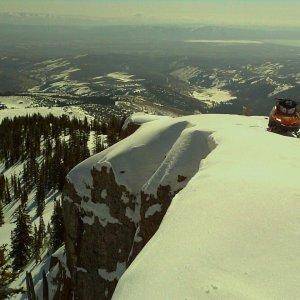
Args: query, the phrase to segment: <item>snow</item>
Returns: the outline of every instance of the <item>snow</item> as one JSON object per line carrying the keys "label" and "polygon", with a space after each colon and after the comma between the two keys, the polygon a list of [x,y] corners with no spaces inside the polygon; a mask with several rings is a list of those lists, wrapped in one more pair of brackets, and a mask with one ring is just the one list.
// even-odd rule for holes
{"label": "snow", "polygon": [[107,195],[107,190],[105,189],[101,191],[101,197],[102,199],[106,199]]}
{"label": "snow", "polygon": [[119,220],[111,216],[109,207],[104,203],[95,203],[90,200],[88,202],[84,201],[82,201],[80,207],[84,209],[84,211],[88,213],[92,213],[91,216],[86,216],[83,218],[83,222],[88,224],[91,225],[94,223],[94,218],[97,217],[101,225],[105,227],[108,223],[115,224],[120,223]]}
{"label": "snow", "polygon": [[[158,168],[161,162],[181,133],[183,129],[188,126],[188,122],[184,121],[178,122],[177,120],[165,117],[161,119],[162,125],[157,127],[155,122],[148,122],[143,125],[143,134],[136,134],[132,135],[100,153],[95,155],[76,166],[68,175],[68,179],[74,186],[78,194],[82,197],[90,198],[90,190],[88,187],[93,187],[93,182],[91,174],[92,167],[101,170],[103,166],[113,170],[117,183],[126,187],[128,191],[134,194],[140,191],[142,187]],[[162,139],[165,143],[159,143]],[[137,132],[141,132],[138,128]]]}
{"label": "snow", "polygon": [[122,193],[120,201],[121,200],[124,204],[125,202],[125,204],[129,202],[129,199],[127,195],[123,192]]}
{"label": "snow", "polygon": [[198,171],[201,161],[216,147],[215,142],[211,137],[211,132],[208,132],[197,130],[193,127],[189,127],[182,131],[181,135],[174,144],[172,148],[168,153],[164,160],[156,171],[144,186],[142,191],[146,194],[151,194],[156,196],[157,190],[159,186],[170,186],[172,192],[178,191],[186,185],[186,180],[178,181],[178,176],[182,176],[186,178],[190,178]]}
{"label": "snow", "polygon": [[89,137],[87,144],[88,148],[91,154],[92,153],[94,152],[94,148],[93,150],[95,143],[96,137],[96,133],[93,131],[91,131]]}
{"label": "snow", "polygon": [[294,86],[287,84],[282,84],[284,85],[280,85],[276,86],[275,90],[271,93],[268,94],[269,97],[273,97],[280,93],[282,93],[282,92],[290,90],[290,89],[294,88]]}
{"label": "snow", "polygon": [[[11,237],[11,231],[15,228],[14,221],[14,214],[18,207],[20,203],[19,201],[12,201],[12,202],[4,206],[3,211],[4,212],[5,224],[1,226],[0,234],[1,242],[8,245],[8,249],[10,249]],[[53,210],[53,202],[60,194],[56,191],[52,190],[46,195],[45,204],[46,204],[43,216],[46,226],[50,221]],[[22,174],[23,170],[24,163],[17,163],[6,170],[3,163],[0,163],[0,173],[4,174],[5,177],[9,179],[15,174],[19,178]],[[27,206],[34,225],[35,223],[38,227],[39,218],[36,217],[35,189],[28,195],[28,204]]]}
{"label": "snow", "polygon": [[[51,114],[58,116],[65,114],[73,115],[76,114],[76,117],[82,119],[86,116],[90,119],[80,107],[73,106],[65,107],[53,107],[49,108],[45,107],[32,107],[33,102],[30,97],[13,96],[11,97],[0,97],[0,102],[7,104],[8,108],[0,111],[0,122],[6,117],[11,118],[18,116],[32,115],[33,114],[38,113],[45,116]],[[47,249],[43,249],[41,255],[42,261],[36,265],[34,261],[31,261],[28,265],[19,275],[16,281],[11,285],[14,287],[25,287],[26,283],[25,284],[26,271],[30,271],[32,273],[34,284],[37,284],[42,277],[42,269],[48,270],[49,261],[49,257]],[[10,250],[11,236],[11,231],[15,228],[14,219],[14,214],[20,203],[19,201],[13,201],[3,208],[5,223],[0,229],[0,238],[1,244],[8,244],[8,250]],[[46,196],[45,203],[46,205],[44,210],[43,217],[46,227],[50,222],[53,211],[54,201],[61,197],[61,194],[55,190],[51,190]],[[17,163],[6,170],[4,163],[0,161],[0,173],[3,173],[5,177],[10,179],[12,175],[21,176],[23,171],[23,167],[24,163]],[[28,203],[27,207],[32,221],[32,226],[39,224],[39,219],[36,215],[36,209],[35,196],[36,190],[34,189],[28,196]],[[18,295],[15,299],[21,299],[23,295]],[[92,141],[88,144],[93,148]]]}
{"label": "snow", "polygon": [[155,204],[151,206],[150,206],[147,210],[145,214],[145,218],[147,218],[154,215],[156,212],[160,212],[161,210],[161,204]]}
{"label": "snow", "polygon": [[189,82],[189,80],[199,75],[201,72],[199,69],[199,68],[192,66],[187,66],[176,70],[171,73],[171,75],[185,82]]}
{"label": "snow", "polygon": [[[140,235],[139,237],[140,230],[138,226],[138,230],[137,228],[134,238],[134,242],[137,242],[138,243],[142,241],[142,237]],[[131,256],[133,248],[132,247],[131,252],[129,256]]]}
{"label": "snow", "polygon": [[39,71],[39,68],[44,68],[45,71],[52,71],[60,68],[69,66],[70,64],[71,63],[66,60],[63,59],[63,58],[60,58],[56,59],[52,59],[41,62],[40,63],[36,63],[35,66],[39,67],[38,69]]}
{"label": "snow", "polygon": [[137,224],[140,219],[139,211],[138,209],[135,211],[131,209],[128,207],[126,207],[126,209],[125,216],[129,219],[136,224]]}
{"label": "snow", "polygon": [[[174,198],[157,232],[125,272],[118,283],[113,299],[298,299],[300,276],[299,243],[300,221],[299,217],[300,201],[299,170],[299,139],[277,135],[266,131],[267,121],[264,117],[252,117],[225,115],[198,115],[178,118],[173,120],[159,120],[145,124],[133,135],[110,150],[110,161],[114,171],[118,170],[117,165],[128,166],[115,154],[122,155],[134,165],[136,156],[139,164],[140,151],[147,159],[138,167],[143,168],[147,161],[158,152],[169,154],[170,144],[169,136],[174,132],[177,140],[183,131],[190,129],[190,136],[196,131],[207,143],[202,142],[206,152],[205,156],[202,147],[192,139],[190,147],[198,149],[200,158],[195,164],[195,156],[187,157],[183,165],[199,168],[187,184]],[[148,151],[147,145],[152,145],[149,140],[156,138],[150,133],[154,130],[158,137],[152,152]],[[173,154],[175,162],[168,164],[174,167],[170,173],[178,175],[175,166],[182,156]],[[129,155],[128,147],[139,147],[134,157]],[[180,143],[170,151],[181,152]],[[127,176],[131,176],[130,170],[126,168]],[[160,168],[156,163],[151,170]],[[172,146],[177,142],[172,138]]]}
{"label": "snow", "polygon": [[[57,264],[50,270],[52,271],[47,273],[47,279],[49,287],[49,299],[54,299],[54,296],[57,290],[57,282],[55,279],[58,274],[59,270],[59,265]],[[65,270],[67,278],[72,278],[69,270],[67,266],[67,260],[64,246],[61,246],[52,256],[57,258],[60,264],[60,266]],[[42,272],[43,268],[48,270],[49,266],[46,268],[43,266],[39,268],[41,273],[39,277],[39,281],[35,284],[35,292],[38,299],[43,299],[43,285]],[[81,268],[76,269],[84,272],[86,270]]]}
{"label": "snow", "polygon": [[76,268],[77,272],[82,272],[87,273],[87,270],[83,268],[79,267]]}
{"label": "snow", "polygon": [[81,54],[74,57],[74,59],[77,59],[82,58],[88,56],[87,52],[86,54]]}
{"label": "snow", "polygon": [[133,114],[126,119],[125,121],[122,129],[125,130],[128,126],[128,125],[132,123],[137,125],[141,125],[148,122],[154,121],[159,119],[164,118],[168,119],[169,118],[165,116],[161,116],[146,114],[142,112],[138,112],[138,113]]}
{"label": "snow", "polygon": [[[34,285],[38,284],[38,283],[42,278],[42,270],[48,270],[50,261],[47,248],[41,250],[41,255],[42,261],[36,264],[32,259],[26,267],[19,275],[17,279],[12,283],[12,287],[19,288],[21,287],[26,288],[26,272],[31,272],[33,279]],[[0,231],[0,238],[1,244],[8,244],[7,250],[11,250],[11,231],[15,228],[14,219],[14,214],[19,205],[19,201],[14,201],[4,207],[5,224],[1,226]],[[49,224],[53,213],[54,201],[61,195],[56,191],[51,191],[46,197],[45,202],[46,204],[43,216],[43,218],[47,229],[47,224]],[[28,195],[28,205],[27,205],[32,222],[32,228],[34,225],[39,226],[39,219],[36,215],[35,190]],[[18,294],[14,299],[24,299],[24,295]],[[9,168],[4,174],[9,178],[7,174],[11,172]]]}
{"label": "snow", "polygon": [[[13,282],[12,287],[19,288],[22,286],[25,290],[26,288],[26,272],[31,272],[33,278],[33,282],[34,286],[39,286],[41,281],[42,281],[42,276],[43,270],[48,270],[50,263],[50,256],[47,255],[47,251],[43,251],[43,257],[42,261],[37,264],[35,262],[31,262],[20,274],[16,280],[17,281]],[[19,295],[15,295],[12,299],[27,299],[25,294],[17,294]],[[41,299],[43,298],[38,298]]]}
{"label": "snow", "polygon": [[98,77],[94,77],[93,80],[103,79],[102,78],[104,77],[102,76],[96,76]]}
{"label": "snow", "polygon": [[132,77],[135,75],[131,75],[123,72],[115,72],[107,74],[107,77],[110,78],[115,79],[122,82],[127,83],[133,81]]}
{"label": "snow", "polygon": [[105,84],[105,81],[94,81],[93,84],[101,85]]}
{"label": "snow", "polygon": [[193,92],[193,97],[198,100],[205,102],[207,102],[209,104],[225,102],[236,99],[236,97],[232,95],[231,94],[230,92],[225,90],[220,90],[222,89],[215,87],[211,87],[213,88],[209,88],[200,90],[200,92],[196,91]]}
{"label": "snow", "polygon": [[[38,107],[40,106],[34,107],[32,106],[31,97],[27,98],[21,97],[5,97],[6,101],[3,102],[8,104],[8,108],[0,111],[0,122],[5,118],[12,118],[20,116],[25,116],[29,115],[38,114],[45,116],[51,114],[58,117],[63,115],[67,115],[71,118],[75,117],[82,120],[86,118],[90,121],[94,118],[87,114],[82,108],[78,106],[52,107]],[[93,139],[92,138],[88,145],[93,148],[92,142],[93,144]],[[24,103],[19,103],[21,98]],[[2,100],[0,96],[0,104]]]}
{"label": "snow", "polygon": [[36,68],[34,70],[35,75],[39,78],[42,79],[40,84],[30,89],[29,88],[29,92],[36,93],[47,93],[68,94],[72,94],[80,96],[90,95],[93,93],[89,87],[89,83],[84,82],[80,82],[72,79],[72,74],[81,70],[81,69],[69,66],[72,64],[68,61],[63,59],[57,59],[55,60],[51,60],[45,61],[41,63],[36,64]]}
{"label": "snow", "polygon": [[23,109],[27,107],[33,106],[34,104],[31,97],[21,96],[0,96],[0,103],[5,104],[9,109],[18,108],[18,109],[23,108]]}
{"label": "snow", "polygon": [[104,279],[109,281],[113,281],[120,278],[126,269],[126,262],[119,263],[118,261],[116,268],[116,270],[112,272],[108,272],[107,270],[103,269],[98,269],[98,274]]}
{"label": "snow", "polygon": [[40,107],[14,108],[10,108],[2,110],[0,110],[0,123],[5,117],[12,118],[19,116],[23,116],[37,114],[41,114],[42,116],[46,116],[50,114],[51,114],[55,116],[68,115],[71,117],[75,115],[76,115],[77,118],[83,118],[88,115],[79,107],[75,106],[69,106],[67,107]]}

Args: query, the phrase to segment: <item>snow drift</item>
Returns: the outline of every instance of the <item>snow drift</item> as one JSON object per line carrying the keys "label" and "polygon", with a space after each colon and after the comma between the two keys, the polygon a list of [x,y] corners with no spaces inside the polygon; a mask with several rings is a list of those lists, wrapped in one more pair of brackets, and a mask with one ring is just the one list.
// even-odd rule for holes
{"label": "snow drift", "polygon": [[[136,114],[125,123],[123,130],[128,132],[128,128],[137,130],[134,134],[100,153],[84,161],[74,168],[68,175],[68,181],[64,198],[64,215],[67,233],[66,250],[71,276],[76,296],[83,299],[87,297],[96,298],[110,299],[115,289],[116,283],[135,257],[155,233],[173,198],[178,191],[182,189],[198,170],[202,159],[206,157],[215,146],[215,142],[210,138],[211,132],[207,131],[193,130],[194,125],[187,120],[179,120],[166,117],[151,116]],[[79,272],[83,267],[87,272]]]}
{"label": "snow drift", "polygon": [[[202,115],[178,118],[168,121],[179,125],[186,122],[190,134],[204,131],[217,146],[206,158],[201,160],[200,168],[189,182],[174,198],[157,232],[139,254],[120,279],[112,299],[275,299],[296,299],[300,292],[300,263],[298,256],[300,249],[299,238],[300,226],[300,193],[299,178],[300,162],[299,158],[300,148],[299,140],[266,132],[267,119],[260,117],[249,117],[225,115]],[[172,168],[164,168],[162,163],[146,186],[150,191],[152,183],[157,186],[155,177],[164,169],[163,174],[176,174],[176,166],[194,167],[195,155],[188,154],[184,159],[181,155],[173,155]],[[165,128],[167,120],[156,120],[143,127],[134,136],[138,138],[147,136],[149,126],[156,133]],[[202,154],[200,145],[195,143],[192,152]],[[162,148],[166,141],[161,138],[156,141]],[[178,147],[172,148],[172,152],[181,151],[179,142]],[[146,152],[145,160],[151,155]]]}
{"label": "snow drift", "polygon": [[[299,293],[300,270],[299,253],[299,202],[300,198],[299,175],[299,140],[266,132],[267,120],[263,117],[250,117],[226,115],[199,115],[176,118],[160,118],[137,115],[137,122],[142,125],[135,133],[108,149],[83,162],[73,169],[68,176],[69,186],[65,200],[67,232],[70,239],[67,243],[67,257],[72,255],[73,265],[68,266],[70,270],[84,268],[86,273],[70,271],[74,284],[80,282],[80,293],[84,296],[95,291],[96,297],[120,299],[296,299]],[[114,274],[113,278],[102,274]],[[123,272],[118,272],[121,263]]]}

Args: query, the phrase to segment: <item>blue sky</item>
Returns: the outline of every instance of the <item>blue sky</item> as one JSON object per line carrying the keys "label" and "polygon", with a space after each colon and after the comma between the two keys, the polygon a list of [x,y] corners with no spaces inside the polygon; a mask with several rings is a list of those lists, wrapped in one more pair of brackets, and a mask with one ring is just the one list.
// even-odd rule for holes
{"label": "blue sky", "polygon": [[141,0],[33,0],[0,0],[0,12],[21,12],[38,13],[42,14],[49,13],[59,15],[81,16],[83,18],[98,20],[103,23],[147,23],[175,23],[179,24],[184,23],[193,23],[227,25],[263,26],[300,27],[300,0],[288,0],[284,1],[276,0],[209,0]]}

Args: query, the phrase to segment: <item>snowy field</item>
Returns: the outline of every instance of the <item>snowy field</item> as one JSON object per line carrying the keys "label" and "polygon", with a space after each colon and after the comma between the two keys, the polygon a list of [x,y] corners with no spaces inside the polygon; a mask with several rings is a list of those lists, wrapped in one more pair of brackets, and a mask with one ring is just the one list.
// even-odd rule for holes
{"label": "snowy field", "polygon": [[236,97],[232,96],[230,92],[225,90],[222,90],[216,87],[212,87],[212,88],[203,89],[199,91],[194,91],[192,95],[193,95],[194,98],[198,100],[207,103],[209,106],[209,104],[225,102],[236,99]]}
{"label": "snowy field", "polygon": [[125,83],[133,81],[133,78],[131,78],[135,75],[131,75],[123,72],[113,72],[115,73],[111,73],[107,74],[107,77],[110,78],[115,79],[122,82],[126,82]]}
{"label": "snowy field", "polygon": [[42,107],[37,104],[32,97],[24,96],[0,96],[0,103],[5,104],[7,108],[0,111],[0,122],[3,118],[8,117],[12,118],[18,116],[32,115],[33,114],[38,113],[44,116],[50,114],[57,116],[64,115],[62,114],[68,115],[71,117],[75,116],[82,119],[85,117],[91,118],[82,108],[78,106],[50,107]]}
{"label": "snowy field", "polygon": [[199,75],[200,74],[200,70],[198,67],[188,66],[187,66],[174,71],[171,73],[170,74],[175,77],[185,82],[189,82],[189,80]]}
{"label": "snowy field", "polygon": [[80,75],[85,71],[75,65],[72,65],[72,62],[62,58],[57,59],[48,60],[35,64],[32,72],[34,77],[38,80],[38,84],[27,91],[34,93],[66,95],[85,96],[92,96],[96,94],[98,90],[93,89],[98,85],[110,85],[113,83],[117,86],[121,84],[128,87],[134,83],[137,87],[141,87],[141,85],[137,83],[143,80],[135,78],[134,75],[119,71],[113,72],[103,75],[100,74],[91,78],[85,78],[84,81],[80,80]]}
{"label": "snowy field", "polygon": [[31,97],[23,96],[0,96],[0,103],[5,104],[7,108],[14,109],[22,109],[34,106],[34,102],[32,98]]}
{"label": "snowy field", "polygon": [[[96,165],[109,164],[118,175],[120,170],[126,170],[127,177],[117,176],[116,180],[131,190],[139,189],[144,180],[143,190],[150,191],[159,184],[168,183],[179,174],[184,175],[188,168],[195,165],[195,153],[202,157],[196,173],[186,186],[174,198],[157,232],[122,276],[112,299],[289,299],[298,299],[300,291],[300,261],[298,257],[300,252],[299,231],[300,233],[299,139],[281,136],[266,131],[267,121],[265,117],[250,117],[226,115],[198,115],[167,120],[165,118],[144,124],[134,135],[116,145],[109,150],[84,163]],[[158,164],[157,170],[153,174],[147,168],[148,164],[138,165],[140,158],[145,157],[149,160],[153,155],[153,164]],[[167,150],[159,164],[156,156],[162,155]],[[80,180],[75,174],[71,174],[71,180]],[[137,159],[132,161],[133,152]],[[87,170],[92,166],[86,165]],[[137,175],[136,170],[142,173]]]}
{"label": "snowy field", "polygon": [[38,78],[42,78],[43,79],[40,84],[30,89],[29,88],[29,92],[36,93],[46,93],[69,94],[73,94],[79,96],[86,96],[91,94],[92,92],[89,87],[89,83],[85,82],[80,82],[76,80],[72,79],[72,74],[81,70],[79,68],[71,67],[71,63],[69,61],[62,58],[57,59],[49,60],[39,63],[35,64],[35,67],[33,71],[34,75]]}

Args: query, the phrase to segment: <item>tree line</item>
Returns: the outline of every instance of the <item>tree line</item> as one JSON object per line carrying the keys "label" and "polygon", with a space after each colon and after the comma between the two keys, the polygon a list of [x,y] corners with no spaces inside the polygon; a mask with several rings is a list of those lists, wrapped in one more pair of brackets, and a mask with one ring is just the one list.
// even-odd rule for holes
{"label": "tree line", "polygon": [[[65,116],[56,117],[52,115],[44,116],[36,114],[30,116],[25,116],[4,119],[0,125],[0,160],[7,169],[14,165],[19,165],[22,171],[18,174],[12,174],[10,178],[5,177],[4,174],[0,174],[0,227],[5,223],[3,210],[4,206],[17,201],[19,205],[14,214],[15,227],[11,234],[11,251],[7,254],[6,245],[2,246],[0,253],[0,274],[1,272],[1,253],[5,262],[2,268],[6,274],[4,282],[0,282],[0,296],[5,286],[8,295],[13,291],[7,287],[16,274],[24,269],[31,260],[40,261],[42,253],[46,249],[51,253],[55,252],[64,242],[64,229],[62,208],[60,198],[55,202],[50,224],[46,227],[43,216],[48,194],[52,191],[62,192],[64,187],[66,175],[76,165],[91,155],[99,152],[120,140],[122,126],[125,118],[120,119],[113,117],[105,122],[94,120],[90,122],[86,118],[82,120]],[[34,193],[33,199],[36,210],[37,225],[32,226],[32,222],[29,212],[29,196]],[[87,144],[92,131],[95,135],[94,146],[91,152]],[[6,254],[9,257],[11,272],[7,272],[7,261]],[[107,136],[104,144],[103,136]]]}

